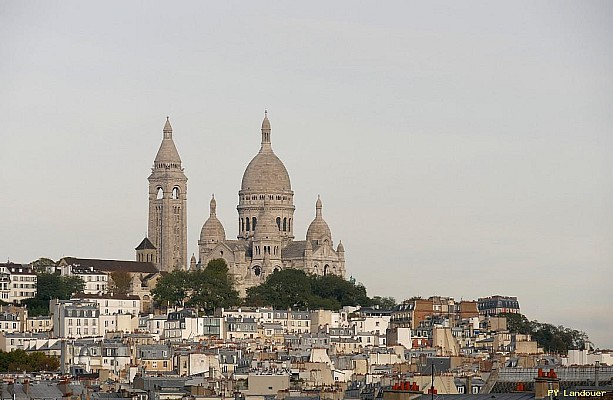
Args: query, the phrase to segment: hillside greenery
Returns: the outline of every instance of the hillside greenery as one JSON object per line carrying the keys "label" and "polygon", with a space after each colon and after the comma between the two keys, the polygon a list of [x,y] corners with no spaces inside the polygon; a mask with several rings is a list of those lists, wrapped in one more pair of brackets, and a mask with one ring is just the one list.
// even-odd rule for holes
{"label": "hillside greenery", "polygon": [[585,344],[589,339],[585,332],[561,326],[557,326],[547,323],[538,322],[537,320],[529,321],[527,317],[521,314],[509,313],[499,314],[507,319],[507,328],[510,332],[531,335],[534,341],[547,352],[562,354],[566,354],[570,349],[582,349]]}
{"label": "hillside greenery", "polygon": [[337,310],[344,306],[370,306],[374,301],[367,296],[366,288],[362,284],[349,281],[335,275],[316,276],[307,274],[303,270],[291,269],[284,269],[273,273],[260,285],[248,289],[245,304],[257,306],[270,306],[281,309],[293,308],[298,309],[324,309]]}
{"label": "hillside greenery", "polygon": [[23,300],[22,303],[28,307],[28,314],[32,316],[49,315],[49,301],[53,299],[68,300],[74,293],[83,292],[85,284],[82,279],[77,276],[62,276],[57,273],[51,273],[41,272],[37,274],[37,292],[34,298]]}
{"label": "hillside greenery", "polygon": [[229,274],[226,262],[222,259],[213,259],[207,264],[206,268],[189,271],[176,270],[163,276],[157,283],[152,292],[155,301],[161,306],[177,306],[196,307],[210,312],[219,307],[229,307],[240,304],[240,297]]}

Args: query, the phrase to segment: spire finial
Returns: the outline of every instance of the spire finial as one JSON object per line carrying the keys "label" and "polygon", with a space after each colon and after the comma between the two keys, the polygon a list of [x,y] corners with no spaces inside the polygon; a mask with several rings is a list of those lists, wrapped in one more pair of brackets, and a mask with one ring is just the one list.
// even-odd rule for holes
{"label": "spire finial", "polygon": [[210,203],[210,216],[215,216],[216,214],[216,201],[213,193]]}
{"label": "spire finial", "polygon": [[263,120],[261,128],[262,136],[262,150],[270,150],[271,148],[270,133],[271,131],[270,122],[267,115],[267,111],[265,108],[265,116]]}
{"label": "spire finial", "polygon": [[316,217],[322,215],[322,203],[320,197],[320,195],[318,195],[318,198],[316,202]]}
{"label": "spire finial", "polygon": [[167,119],[164,126],[163,131],[164,135],[164,139],[171,139],[172,137],[172,127],[169,120],[169,116],[167,116]]}

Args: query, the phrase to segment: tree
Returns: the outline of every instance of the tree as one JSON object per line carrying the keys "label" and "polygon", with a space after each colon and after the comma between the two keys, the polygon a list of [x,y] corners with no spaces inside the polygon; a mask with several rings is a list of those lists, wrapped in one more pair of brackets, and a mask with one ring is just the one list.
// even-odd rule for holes
{"label": "tree", "polygon": [[51,259],[42,257],[44,258],[39,258],[39,259],[32,262],[31,264],[35,271],[40,272],[46,272],[48,267],[54,267],[56,266],[56,262],[55,262]]}
{"label": "tree", "polygon": [[126,295],[130,290],[131,281],[131,277],[130,273],[123,271],[115,271],[110,274],[111,281],[109,285],[109,291],[113,294],[122,295]]}
{"label": "tree", "polygon": [[209,262],[206,268],[189,272],[176,270],[161,278],[152,292],[156,301],[161,304],[197,307],[210,311],[218,307],[229,307],[241,303],[238,293],[234,288],[234,284],[230,276],[226,262],[222,259],[214,259]]}
{"label": "tree", "polygon": [[529,321],[524,315],[517,313],[504,313],[498,315],[506,318],[507,322],[507,328],[510,332],[531,335],[534,340],[547,351],[555,353],[566,354],[569,349],[577,349],[582,348],[589,339],[586,333],[584,332],[560,326],[555,326],[551,324],[538,322],[537,320]]}
{"label": "tree", "polygon": [[0,351],[0,372],[43,371],[54,371],[58,369],[60,365],[59,361],[56,357],[48,356],[41,352],[36,352],[28,353],[22,349],[19,349],[9,352]]}
{"label": "tree", "polygon": [[389,310],[393,308],[397,303],[394,297],[388,297],[374,296],[372,299],[372,305],[377,306],[382,309]]}
{"label": "tree", "polygon": [[304,271],[290,268],[275,272],[262,284],[247,290],[246,304],[260,306],[272,306],[276,308],[310,308],[337,309],[347,305],[360,305],[365,306],[370,305],[372,301],[368,297],[364,286],[354,281],[348,281],[336,275],[327,275],[323,276],[307,275]]}
{"label": "tree", "polygon": [[312,286],[314,294],[322,298],[335,300],[340,305],[337,309],[343,306],[369,306],[372,302],[367,295],[366,288],[360,283],[353,283],[342,278],[336,275],[326,275],[324,276],[312,276]]}
{"label": "tree", "polygon": [[45,272],[37,274],[37,293],[35,298],[23,300],[22,303],[28,306],[28,311],[30,316],[49,315],[49,301],[53,299],[68,300],[73,294],[84,291],[85,284],[81,278],[77,276],[62,276],[56,273],[48,273]]}
{"label": "tree", "polygon": [[263,284],[248,289],[245,303],[250,305],[263,306],[272,306],[276,308],[286,309],[291,307],[296,308],[308,308],[311,295],[312,297],[311,279],[304,271],[295,269],[285,269],[275,272],[269,276]]}
{"label": "tree", "polygon": [[74,293],[82,293],[85,288],[85,283],[80,277],[76,276],[61,276],[60,279],[63,290],[61,297],[57,297],[60,299],[70,299]]}
{"label": "tree", "polygon": [[240,303],[239,293],[234,289],[233,282],[228,272],[229,272],[226,262],[222,259],[214,259],[209,262],[204,270],[198,270],[193,272],[192,277],[192,295],[186,305],[202,308],[208,311],[212,311],[216,308],[222,307],[226,308]]}
{"label": "tree", "polygon": [[64,276],[54,273],[39,273],[37,276],[37,293],[36,298],[44,301],[48,301],[52,299],[61,299],[65,300],[70,298],[75,293],[81,292],[84,290],[85,284],[81,278],[77,276]]}
{"label": "tree", "polygon": [[180,270],[175,270],[162,277],[157,283],[152,292],[155,301],[161,304],[165,304],[168,306],[183,305],[186,300],[189,289],[188,283],[190,279],[189,278],[188,272]]}

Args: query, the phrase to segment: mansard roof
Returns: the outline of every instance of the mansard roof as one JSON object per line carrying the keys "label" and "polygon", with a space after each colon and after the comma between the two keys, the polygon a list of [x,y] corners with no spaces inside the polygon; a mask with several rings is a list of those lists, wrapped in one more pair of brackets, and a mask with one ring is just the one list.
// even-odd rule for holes
{"label": "mansard roof", "polygon": [[87,267],[92,267],[98,270],[110,273],[120,271],[132,273],[155,273],[159,272],[152,262],[144,262],[121,260],[92,259],[69,257],[64,257],[59,261],[69,265]]}
{"label": "mansard roof", "polygon": [[101,294],[96,294],[78,293],[74,295],[73,294],[72,299],[107,299],[130,300],[140,300],[139,296],[135,295],[111,293]]}

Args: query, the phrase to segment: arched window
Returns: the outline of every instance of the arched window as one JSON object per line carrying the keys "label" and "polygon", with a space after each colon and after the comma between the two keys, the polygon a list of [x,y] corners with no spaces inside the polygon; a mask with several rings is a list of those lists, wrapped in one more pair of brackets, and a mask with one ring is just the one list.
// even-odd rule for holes
{"label": "arched window", "polygon": [[279,217],[276,218],[276,223],[278,227],[279,230],[281,230],[281,218]]}
{"label": "arched window", "polygon": [[155,198],[159,199],[162,199],[163,197],[163,189],[160,187],[158,187],[157,190],[157,197]]}
{"label": "arched window", "polygon": [[284,218],[283,221],[283,231],[287,231],[287,218]]}
{"label": "arched window", "polygon": [[171,198],[176,200],[180,198],[180,191],[178,187],[174,187],[172,191],[172,194]]}
{"label": "arched window", "polygon": [[324,276],[328,274],[329,272],[329,265],[327,264],[324,266],[323,273]]}
{"label": "arched window", "polygon": [[275,267],[273,271],[273,273],[280,271],[280,268],[279,267]]}
{"label": "arched window", "polygon": [[261,274],[261,268],[258,266],[254,266],[253,268],[253,272],[255,276],[260,276]]}
{"label": "arched window", "polygon": [[254,232],[256,229],[257,220],[256,217],[252,217],[252,226]]}
{"label": "arched window", "polygon": [[246,231],[250,231],[250,219],[248,217],[244,220],[246,220]]}

